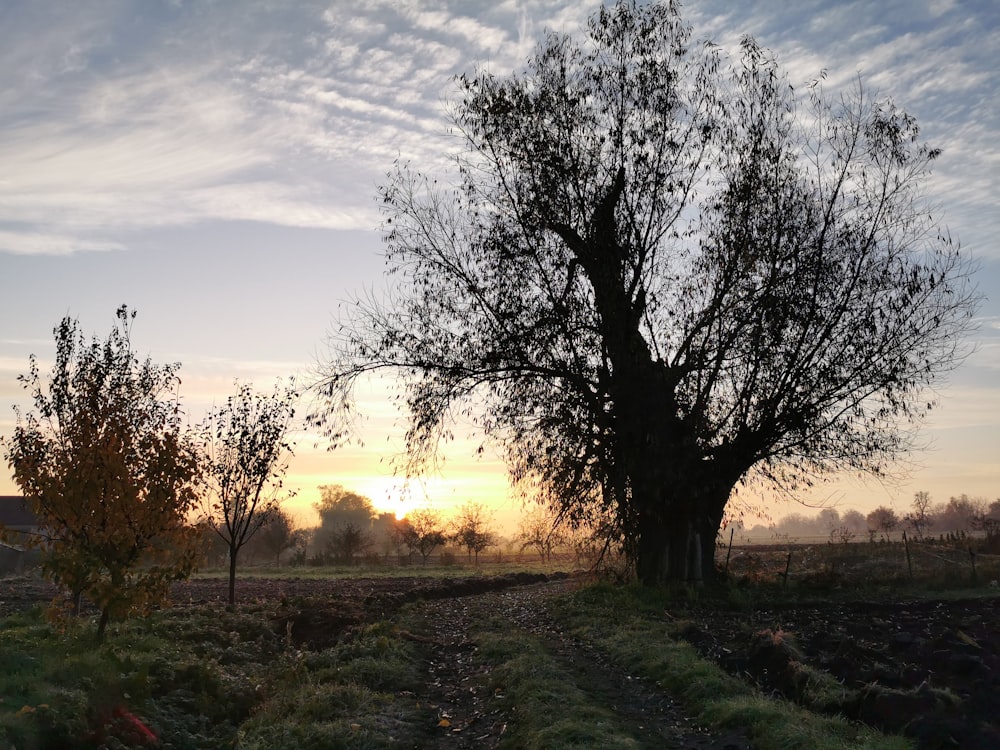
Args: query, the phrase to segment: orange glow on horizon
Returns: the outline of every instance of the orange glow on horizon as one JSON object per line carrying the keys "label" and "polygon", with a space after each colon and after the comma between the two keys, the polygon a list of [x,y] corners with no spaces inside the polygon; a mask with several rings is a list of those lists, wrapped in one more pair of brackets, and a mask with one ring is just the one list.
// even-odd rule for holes
{"label": "orange glow on horizon", "polygon": [[493,514],[498,531],[506,535],[515,532],[521,513],[521,503],[512,499],[506,466],[494,457],[477,455],[472,441],[458,440],[449,446],[440,473],[408,479],[392,473],[393,440],[381,456],[371,449],[352,445],[329,451],[320,446],[300,443],[295,455],[294,470],[286,476],[285,487],[297,488],[297,494],[286,506],[300,527],[316,526],[319,520],[313,506],[320,501],[322,485],[338,485],[369,498],[377,512],[390,512],[401,519],[414,510],[427,508],[439,513],[445,523],[451,520],[461,506],[468,502],[483,504]]}
{"label": "orange glow on horizon", "polygon": [[[500,533],[514,533],[521,513],[521,502],[512,499],[506,472],[499,466],[450,466],[442,476],[413,478],[408,482],[403,478],[385,474],[384,467],[357,462],[347,471],[337,471],[327,456],[325,471],[316,470],[287,476],[285,486],[299,489],[294,498],[287,503],[286,508],[301,528],[318,526],[319,519],[314,507],[321,499],[320,486],[338,484],[369,499],[377,513],[390,512],[399,520],[415,510],[425,508],[438,512],[446,523],[454,517],[460,507],[470,501],[487,507],[494,517]],[[372,468],[371,473],[363,473],[366,468]]]}

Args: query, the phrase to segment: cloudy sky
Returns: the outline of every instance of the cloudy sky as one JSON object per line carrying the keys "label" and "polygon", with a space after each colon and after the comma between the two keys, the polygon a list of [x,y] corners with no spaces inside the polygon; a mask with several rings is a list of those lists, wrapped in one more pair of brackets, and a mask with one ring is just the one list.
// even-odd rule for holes
{"label": "cloudy sky", "polygon": [[[447,104],[455,95],[453,76],[482,64],[499,73],[519,68],[547,29],[578,33],[597,2],[517,0],[275,2],[271,0],[74,1],[5,0],[0,6],[0,434],[9,435],[14,423],[12,404],[28,404],[16,380],[33,352],[45,363],[53,358],[52,328],[66,313],[78,318],[85,331],[106,335],[122,302],[139,311],[133,340],[157,362],[181,361],[184,401],[194,416],[232,391],[234,378],[268,388],[276,377],[308,373],[340,303],[383,283],[376,187],[397,158],[433,170],[457,144],[448,134]],[[824,69],[829,90],[863,80],[916,115],[929,142],[944,149],[929,189],[949,230],[980,263],[979,286],[985,295],[975,352],[940,392],[941,405],[924,433],[931,447],[915,457],[911,475],[892,487],[841,481],[806,499],[868,510],[881,502],[905,509],[914,491],[925,488],[939,501],[960,493],[1000,498],[1000,113],[996,62],[1000,49],[1000,7],[993,0],[689,1],[683,11],[696,33],[732,50],[746,32],[777,52],[793,83],[813,79]],[[319,484],[339,482],[368,493],[379,504],[391,505],[396,494],[387,461],[398,448],[398,427],[374,391],[364,447],[327,454],[303,434],[289,483],[301,489],[295,507],[308,508]],[[502,467],[489,460],[476,462],[459,450],[411,502],[495,501],[501,516],[511,511]],[[0,495],[17,492],[6,470],[0,472]],[[785,504],[776,513],[802,510]]]}

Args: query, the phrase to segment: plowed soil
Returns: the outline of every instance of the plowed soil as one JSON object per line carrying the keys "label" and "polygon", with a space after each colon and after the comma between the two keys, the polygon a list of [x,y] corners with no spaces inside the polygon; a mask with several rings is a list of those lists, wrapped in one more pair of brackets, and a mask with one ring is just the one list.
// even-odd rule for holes
{"label": "plowed soil", "polygon": [[683,637],[697,647],[703,656],[769,691],[806,703],[804,684],[808,677],[802,665],[831,674],[845,688],[839,698],[811,708],[852,718],[888,732],[905,734],[921,749],[958,748],[965,750],[994,750],[1000,747],[1000,597],[986,597],[956,600],[824,602],[801,606],[785,606],[726,616],[716,610],[694,610],[683,615],[693,623],[683,630]]}

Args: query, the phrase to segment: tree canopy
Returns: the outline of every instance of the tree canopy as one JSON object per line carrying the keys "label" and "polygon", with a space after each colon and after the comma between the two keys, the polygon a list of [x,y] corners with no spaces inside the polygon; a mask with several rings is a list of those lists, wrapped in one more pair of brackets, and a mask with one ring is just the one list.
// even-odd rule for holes
{"label": "tree canopy", "polygon": [[321,500],[313,505],[320,517],[320,525],[315,534],[314,543],[320,557],[325,557],[349,564],[373,546],[372,527],[376,512],[371,500],[367,497],[339,485],[320,485]]}
{"label": "tree canopy", "polygon": [[492,528],[492,518],[487,508],[481,503],[467,502],[460,507],[453,522],[452,539],[461,547],[465,549],[470,557],[474,554],[476,563],[478,563],[478,555],[496,542],[496,535]]}
{"label": "tree canopy", "polygon": [[932,401],[926,389],[957,364],[977,300],[969,262],[939,226],[922,191],[937,150],[921,142],[915,118],[862,85],[831,97],[820,80],[795,89],[770,54],[747,36],[733,59],[713,44],[695,44],[673,1],[643,5],[623,0],[592,15],[584,39],[549,33],[523,71],[500,77],[484,71],[464,77],[452,118],[466,145],[449,184],[400,163],[382,190],[388,265],[395,281],[390,302],[360,301],[330,340],[330,356],[321,380],[327,430],[342,439],[358,378],[385,368],[399,373],[410,418],[406,448],[415,468],[433,454],[458,413],[468,414],[503,448],[513,477],[556,507],[570,523],[610,514],[615,534],[646,583],[711,577],[715,539],[734,488],[754,477],[788,489],[834,470],[884,473],[907,450]]}
{"label": "tree canopy", "polygon": [[447,536],[444,530],[440,513],[429,508],[419,508],[407,514],[407,516],[396,523],[395,532],[400,544],[408,548],[411,553],[418,552],[421,556],[423,563],[426,564],[431,554],[439,547],[443,546],[447,541]]}

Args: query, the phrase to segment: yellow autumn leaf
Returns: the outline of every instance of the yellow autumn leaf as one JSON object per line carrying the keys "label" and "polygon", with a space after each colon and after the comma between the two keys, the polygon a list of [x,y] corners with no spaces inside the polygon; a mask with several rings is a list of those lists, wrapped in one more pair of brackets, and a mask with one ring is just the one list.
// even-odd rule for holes
{"label": "yellow autumn leaf", "polygon": [[976,648],[981,648],[979,644],[971,637],[962,631],[957,629],[956,634],[957,636],[962,642],[967,644]]}
{"label": "yellow autumn leaf", "polygon": [[438,723],[439,728],[440,727],[450,727],[451,725],[450,721],[446,718],[442,718]]}

